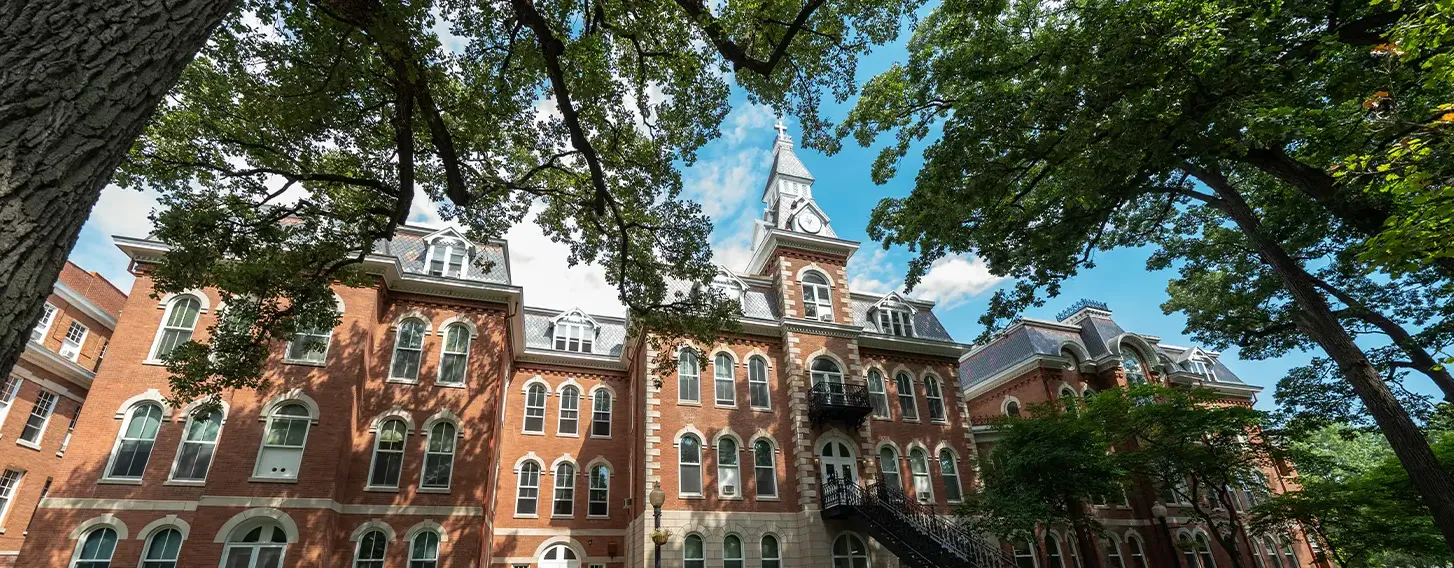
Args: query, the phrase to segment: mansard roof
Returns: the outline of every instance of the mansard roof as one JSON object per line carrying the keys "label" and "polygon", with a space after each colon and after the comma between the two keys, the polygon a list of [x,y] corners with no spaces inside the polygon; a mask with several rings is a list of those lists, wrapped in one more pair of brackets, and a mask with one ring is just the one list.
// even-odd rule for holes
{"label": "mansard roof", "polygon": [[951,342],[955,341],[932,311],[933,303],[906,297],[894,292],[884,296],[856,293],[851,294],[850,300],[853,317],[853,324],[864,329],[868,333],[886,335],[887,333],[879,328],[878,318],[870,316],[871,311],[890,297],[894,297],[909,306],[914,329],[914,338],[942,342]]}
{"label": "mansard roof", "polygon": [[406,225],[400,227],[392,239],[375,242],[374,253],[397,257],[405,273],[427,274],[428,251],[430,242],[441,237],[459,239],[471,248],[470,261],[466,263],[465,279],[507,285],[511,283],[508,262],[508,248],[504,241],[491,241],[483,243],[472,243],[453,228],[437,229]]}
{"label": "mansard roof", "polygon": [[618,357],[623,353],[626,341],[627,321],[622,318],[600,315],[587,314],[578,310],[560,310],[526,306],[522,312],[525,349],[559,353],[572,353],[565,351],[556,350],[554,344],[554,324],[561,317],[578,312],[595,323],[596,331],[590,354],[595,355]]}

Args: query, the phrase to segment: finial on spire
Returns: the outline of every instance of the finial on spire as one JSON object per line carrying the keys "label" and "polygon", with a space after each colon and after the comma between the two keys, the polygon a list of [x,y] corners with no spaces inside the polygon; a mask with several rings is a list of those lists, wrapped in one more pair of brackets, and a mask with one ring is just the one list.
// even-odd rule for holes
{"label": "finial on spire", "polygon": [[779,139],[788,139],[786,133],[787,127],[783,123],[779,116],[774,127],[776,131],[777,129]]}

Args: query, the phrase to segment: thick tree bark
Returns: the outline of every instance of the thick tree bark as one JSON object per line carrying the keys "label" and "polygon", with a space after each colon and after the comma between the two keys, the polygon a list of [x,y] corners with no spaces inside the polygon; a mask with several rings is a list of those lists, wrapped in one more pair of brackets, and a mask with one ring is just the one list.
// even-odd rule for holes
{"label": "thick tree bark", "polygon": [[0,90],[0,227],[0,319],[0,371],[7,375],[23,351],[46,298],[101,191],[171,86],[234,4],[227,0],[17,0],[0,3]]}
{"label": "thick tree bark", "polygon": [[1237,189],[1218,172],[1204,170],[1191,172],[1216,193],[1218,200],[1212,204],[1230,217],[1283,282],[1298,308],[1298,324],[1332,358],[1376,422],[1428,507],[1446,540],[1446,545],[1454,552],[1454,477],[1443,469],[1422,433],[1333,313],[1325,298],[1316,287],[1310,274],[1277,243],[1263,234],[1258,218]]}

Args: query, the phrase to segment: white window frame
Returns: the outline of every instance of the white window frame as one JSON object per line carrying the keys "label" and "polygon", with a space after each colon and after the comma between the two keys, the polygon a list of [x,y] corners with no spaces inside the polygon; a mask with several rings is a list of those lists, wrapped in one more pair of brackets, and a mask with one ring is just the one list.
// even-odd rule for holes
{"label": "white window frame", "polygon": [[[727,353],[719,353],[714,357],[713,364],[714,386],[714,402],[716,406],[736,408],[735,376],[735,359]],[[727,398],[723,397],[723,389],[725,385]]]}
{"label": "white window frame", "polygon": [[[423,530],[413,536],[408,543],[409,549],[409,560],[407,565],[411,567],[415,566],[415,563],[422,562],[429,563],[434,568],[438,568],[440,553],[440,549],[442,548],[443,538],[439,533],[433,530]],[[432,537],[434,540],[434,553],[432,558],[420,557],[415,555],[416,544],[419,539]]]}
{"label": "white window frame", "polygon": [[[880,474],[880,482],[883,483],[896,490],[902,491],[904,486],[902,482],[903,481],[901,461],[897,449],[890,445],[883,445],[878,450],[876,457],[878,463]],[[890,459],[886,461],[884,458],[884,451],[890,452]],[[888,476],[893,476],[893,483],[889,483]]]}
{"label": "white window frame", "polygon": [[[704,477],[702,469],[703,446],[700,438],[693,434],[685,434],[678,440],[677,447],[679,469],[678,474],[679,483],[678,491],[680,496],[700,497],[703,493]],[[689,467],[696,469],[697,487],[690,491],[684,486],[685,475],[681,474]],[[693,439],[696,450],[696,458],[694,462],[687,462],[684,450],[687,439]]]}
{"label": "white window frame", "polygon": [[1128,533],[1125,540],[1128,550],[1127,558],[1132,561],[1129,568],[1139,568],[1149,566],[1144,543],[1137,533]]}
{"label": "white window frame", "polygon": [[[68,327],[65,335],[57,352],[60,355],[72,361],[77,361],[81,353],[82,349],[89,334],[89,328],[78,321],[73,320]],[[68,349],[74,349],[70,353],[66,353]],[[74,340],[73,335],[79,335]],[[79,328],[79,334],[75,333]]]}
{"label": "white window frame", "polygon": [[[934,503],[934,498],[933,484],[928,462],[929,458],[927,451],[922,448],[916,447],[910,450],[909,455],[910,472],[914,488],[914,498],[921,503]],[[923,469],[922,473],[915,470],[915,453],[921,456],[920,463]]]}
{"label": "white window frame", "polygon": [[[926,376],[923,380],[927,405],[929,412],[929,419],[931,423],[947,423],[947,410],[944,399],[941,383],[937,377],[931,376]],[[935,410],[937,406],[937,418]]]}
{"label": "white window frame", "polygon": [[[465,278],[465,273],[468,262],[468,246],[452,238],[444,239],[448,244],[436,244],[432,241],[429,246],[428,257],[424,266],[425,274],[438,277],[449,277],[452,271],[457,278]],[[454,253],[457,245],[461,255],[459,264],[454,263]],[[441,272],[436,275],[433,269],[433,263],[437,260],[441,265]]]}
{"label": "white window frame", "polygon": [[[579,388],[570,384],[562,386],[559,390],[560,402],[557,415],[557,436],[579,437],[580,407],[581,397]],[[564,428],[568,420],[571,425],[569,432]]]}
{"label": "white window frame", "polygon": [[[400,418],[392,417],[380,421],[374,432],[374,441],[372,448],[370,465],[367,471],[366,488],[375,489],[397,489],[401,485],[407,449],[407,440],[410,433],[409,423]],[[375,480],[376,473],[375,468],[380,465],[379,458],[385,454],[397,457],[398,469],[397,478],[391,482],[379,483]],[[402,437],[398,442],[398,448],[383,449],[384,441],[382,435],[386,429],[398,424]]]}
{"label": "white window frame", "polygon": [[[145,469],[149,465],[151,455],[156,449],[156,443],[159,436],[162,424],[166,419],[165,411],[161,406],[153,402],[142,402],[129,407],[117,433],[103,475],[103,479],[136,481],[142,479]],[[133,476],[123,476],[115,475],[114,470],[123,442],[132,441],[151,443],[146,453],[146,458],[142,466],[143,473]],[[132,439],[127,437],[130,427],[136,419],[138,413],[147,409],[155,409],[157,413],[157,431],[150,440],[142,437]]]}
{"label": "white window frame", "polygon": [[[694,350],[687,348],[681,350],[678,355],[678,403],[700,404],[700,363]],[[685,395],[692,394],[690,398]],[[687,373],[689,368],[692,373]]]}
{"label": "white window frame", "polygon": [[878,310],[878,322],[880,333],[888,335],[911,338],[915,336],[912,313],[905,309],[881,307]]}
{"label": "white window frame", "polygon": [[[468,377],[468,367],[471,344],[473,338],[468,326],[462,323],[454,323],[446,326],[442,334],[441,352],[436,379],[436,385],[459,386],[466,384]],[[462,359],[460,376],[458,381],[445,380],[445,361],[451,357],[458,357]],[[451,340],[454,333],[460,333],[464,336],[463,350],[451,351]]]}
{"label": "white window frame", "polygon": [[[777,467],[776,448],[775,444],[765,438],[760,438],[753,442],[753,451],[752,449],[755,489],[755,497],[759,499],[775,499],[779,496]],[[763,485],[761,481],[766,476],[772,480],[772,493],[765,493],[762,490]],[[766,447],[767,465],[761,465],[758,458],[765,454],[757,449],[760,444]]]}
{"label": "white window frame", "polygon": [[[388,375],[389,382],[417,383],[419,374],[423,366],[423,356],[425,339],[430,333],[429,323],[417,317],[408,317],[401,321],[395,330],[395,339],[392,351]],[[395,374],[396,367],[401,351],[409,351],[417,354],[418,359],[414,371],[414,377],[409,377]],[[416,324],[421,327],[418,346],[408,346],[402,345],[406,335],[404,332],[405,325]]]}
{"label": "white window frame", "polygon": [[[830,282],[826,276],[814,270],[803,273],[802,282],[802,287],[805,319],[827,322],[833,322],[834,318]],[[816,277],[822,280],[822,283],[809,281],[809,277]],[[809,300],[810,290],[813,298]]]}
{"label": "white window frame", "polygon": [[[548,389],[544,384],[536,383],[527,386],[525,394],[525,410],[522,422],[522,433],[529,434],[544,434],[545,424],[545,418],[549,396]],[[529,425],[531,418],[539,418],[539,428],[535,430],[530,429]],[[540,401],[538,406],[532,405],[531,397],[538,391]]]}
{"label": "white window frame", "polygon": [[555,350],[580,353],[594,353],[595,327],[588,321],[584,321],[580,318],[572,316],[558,321],[554,324],[553,345]]}
{"label": "white window frame", "polygon": [[[141,564],[142,568],[150,568],[151,565],[157,563],[170,563],[170,568],[177,568],[179,559],[181,546],[185,541],[181,537],[181,531],[176,527],[172,526],[168,526],[153,531],[147,537],[141,558]],[[157,544],[157,539],[162,536],[170,533],[175,533],[179,539],[176,554],[170,558],[164,558],[152,559],[148,557]]]}
{"label": "white window frame", "polygon": [[8,375],[4,381],[0,381],[0,425],[3,425],[9,413],[14,406],[14,402],[24,382],[20,377],[13,375]]}
{"label": "white window frame", "polygon": [[[237,528],[228,536],[227,541],[224,545],[222,558],[218,566],[224,568],[232,550],[243,549],[250,551],[248,556],[250,568],[256,568],[260,552],[265,549],[274,548],[280,549],[278,559],[278,566],[287,566],[286,554],[289,546],[286,535],[281,526],[274,523],[269,523],[261,525],[243,525]],[[253,530],[261,527],[271,534],[261,535],[257,542],[244,542],[240,540]],[[284,542],[274,542],[271,537],[279,533],[284,533]]]}
{"label": "white window frame", "polygon": [[[103,564],[108,566],[114,563],[114,557],[116,546],[120,544],[121,540],[119,533],[115,528],[109,525],[102,525],[93,527],[86,531],[75,541],[76,545],[71,559],[68,566],[72,568],[85,568]],[[81,559],[81,554],[88,540],[94,535],[107,530],[112,532],[114,538],[111,552],[103,559]]]}
{"label": "white window frame", "polygon": [[958,468],[958,459],[952,449],[942,448],[938,455],[939,467],[941,478],[946,487],[946,503],[961,503],[963,498],[963,488]]}
{"label": "white window frame", "polygon": [[[781,540],[774,535],[770,534],[764,534],[759,541],[759,547],[761,563],[762,568],[781,568],[782,563]],[[772,557],[767,556],[767,548],[765,545],[768,539],[772,540],[774,549]]]}
{"label": "white window frame", "polygon": [[[155,362],[161,362],[165,354],[159,353],[163,338],[168,330],[186,331],[186,339],[178,342],[178,345],[192,339],[201,315],[204,311],[202,300],[191,294],[179,294],[168,301],[150,349],[148,361]],[[197,303],[197,314],[191,323],[190,327],[176,326],[169,325],[172,316],[178,305],[189,300]]]}
{"label": "white window frame", "polygon": [[[353,558],[353,568],[365,568],[382,567],[386,565],[387,554],[388,550],[388,540],[387,535],[383,530],[375,528],[367,531],[359,538],[355,546],[355,552]],[[380,558],[361,558],[364,551],[364,544],[372,537],[377,536],[383,543],[383,547]]]}
{"label": "white window frame", "polygon": [[[1150,382],[1150,373],[1143,355],[1136,347],[1122,343],[1122,367],[1128,384],[1133,385],[1142,384],[1146,384]],[[1133,367],[1137,370],[1135,373],[1130,372]],[[1132,361],[1136,362],[1135,365],[1128,364]]]}
{"label": "white window frame", "polygon": [[[299,401],[290,400],[274,404],[267,417],[255,463],[253,478],[271,480],[297,480],[306,450],[308,437],[311,433],[311,428],[316,420],[306,405]],[[264,452],[269,449],[286,450],[297,449],[299,454],[299,466],[289,475],[262,475],[259,470],[262,466],[262,459]],[[302,443],[298,446],[268,444],[268,435],[276,423],[281,420],[298,421],[304,421],[304,434]],[[278,414],[281,410],[290,406],[297,406],[303,410],[303,414],[299,415],[292,414],[284,415]]]}
{"label": "white window frame", "polygon": [[[36,398],[21,434],[16,444],[39,450],[44,439],[44,435],[49,423],[55,412],[59,397],[56,393],[42,388],[37,391]],[[38,416],[42,418],[42,423],[36,428],[35,440],[28,440],[24,438],[25,428],[30,426],[30,419]],[[47,402],[42,404],[43,399]]]}
{"label": "white window frame", "polygon": [[[193,426],[197,421],[197,412],[190,413],[184,422],[181,437],[168,479],[172,481],[187,483],[204,483],[210,471],[210,465],[215,462],[217,445],[222,429],[225,424],[225,414],[222,409],[217,409],[218,427],[216,435],[209,441],[195,441],[188,438]],[[212,446],[212,452],[209,457],[207,466],[203,471],[202,477],[198,479],[180,479],[176,477],[184,449],[189,443],[204,446]]]}
{"label": "white window frame", "polygon": [[[1044,540],[1046,557],[1047,557],[1047,568],[1074,568],[1067,566],[1065,560],[1066,554],[1064,548],[1063,543],[1058,534],[1052,531],[1046,531]],[[1052,543],[1054,552],[1052,554]]]}
{"label": "white window frame", "polygon": [[[451,421],[441,420],[429,426],[420,476],[420,489],[427,491],[448,491],[452,488],[453,468],[459,434],[459,427]],[[443,456],[447,467],[446,483],[442,485],[429,485],[425,483],[428,478],[430,456]],[[436,439],[448,439],[448,451],[434,449]],[[444,434],[437,431],[442,427],[446,428],[450,431]]]}
{"label": "white window frame", "polygon": [[26,471],[21,470],[11,469],[7,468],[0,472],[0,527],[3,527],[9,513],[19,486],[24,479]]}
{"label": "white window frame", "polygon": [[[768,377],[768,365],[765,359],[759,355],[755,355],[749,358],[748,366],[749,374],[749,406],[756,410],[772,410],[770,383]],[[761,392],[761,404],[756,395]]]}
{"label": "white window frame", "polygon": [[[330,327],[322,333],[317,329],[298,330],[289,342],[284,354],[284,362],[288,363],[321,366],[326,364],[328,352],[331,346],[331,336],[334,329]],[[295,355],[295,348],[300,348],[311,339],[321,339],[323,347],[316,360],[310,357],[311,350],[303,352],[301,357]]]}
{"label": "white window frame", "polygon": [[[540,480],[542,476],[542,467],[539,462],[532,460],[526,460],[520,464],[517,473],[517,488],[515,502],[515,517],[535,518],[539,516],[540,486]],[[527,500],[533,503],[533,512],[525,513],[521,512],[521,503]],[[527,472],[534,467],[533,484],[526,484]],[[534,490],[533,496],[526,498],[524,494],[525,490]]]}
{"label": "white window frame", "polygon": [[32,330],[30,341],[42,344],[47,336],[59,310],[57,307],[49,302],[45,302],[42,315]]}
{"label": "white window frame", "polygon": [[[745,549],[741,537],[735,534],[728,534],[723,537],[723,568],[746,568]],[[732,557],[728,556],[730,548],[728,544],[730,540],[736,540],[737,546],[736,556]]]}
{"label": "white window frame", "polygon": [[[592,405],[592,416],[590,430],[590,438],[610,439],[612,435],[612,414],[613,396],[612,391],[604,388],[597,388],[591,397]],[[605,434],[600,434],[597,430],[597,424],[605,424]],[[604,405],[601,403],[604,396]]]}
{"label": "white window frame", "polygon": [[917,411],[917,398],[914,389],[914,380],[912,375],[906,371],[897,372],[894,378],[902,420],[906,422],[918,422],[920,418]]}
{"label": "white window frame", "polygon": [[[1012,557],[1013,555],[1017,568],[1020,564],[1020,558],[1031,558],[1031,566],[1038,568],[1039,565],[1038,556],[1035,552],[1035,547],[1033,541],[1025,538],[1020,538],[1011,541]],[[1025,554],[1021,554],[1021,545],[1023,545]]]}
{"label": "white window frame", "polygon": [[[886,388],[884,378],[881,372],[877,369],[870,369],[866,378],[867,386],[873,408],[872,415],[874,418],[891,419],[891,411],[889,407]],[[875,383],[877,383],[877,387],[875,390]]]}
{"label": "white window frame", "polygon": [[[588,467],[588,496],[586,517],[600,519],[609,518],[610,514],[609,499],[611,474],[611,470],[607,465],[599,463]],[[598,470],[604,472],[604,487],[598,488],[594,485],[597,479],[596,473]],[[592,509],[597,503],[601,505],[606,512],[601,514],[592,513]],[[597,499],[598,491],[601,497]]]}
{"label": "white window frame", "polygon": [[[700,534],[692,533],[683,538],[683,568],[705,568],[706,564],[705,555],[705,540]],[[698,544],[697,551],[691,553],[689,545],[694,538]],[[688,554],[697,554],[700,556],[689,557]]]}
{"label": "white window frame", "polygon": [[[574,462],[562,461],[553,468],[552,475],[553,485],[551,518],[574,518],[575,474],[576,470]],[[561,503],[569,504],[569,513],[560,513],[556,510]],[[562,468],[570,468],[567,472],[562,475]],[[562,498],[563,492],[566,497]]]}
{"label": "white window frame", "polygon": [[[741,445],[736,438],[729,436],[722,436],[717,441],[716,447],[717,459],[717,487],[719,498],[728,499],[739,499],[743,498],[740,456]],[[723,444],[732,444],[731,452],[724,450]],[[735,484],[728,483],[735,480]],[[731,486],[731,493],[727,491]]]}
{"label": "white window frame", "polygon": [[1127,568],[1124,555],[1121,550],[1119,539],[1115,534],[1109,534],[1101,538],[1103,551],[1106,553],[1108,568]]}

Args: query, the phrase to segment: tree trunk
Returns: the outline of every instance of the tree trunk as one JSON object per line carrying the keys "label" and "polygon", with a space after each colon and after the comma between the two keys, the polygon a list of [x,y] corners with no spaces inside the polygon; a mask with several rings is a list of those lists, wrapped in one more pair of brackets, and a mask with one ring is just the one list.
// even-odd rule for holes
{"label": "tree trunk", "polygon": [[230,0],[19,0],[0,3],[0,113],[0,224],[6,228],[0,232],[0,376],[8,374],[24,349],[43,305],[98,196],[162,99],[215,28],[234,6]]}
{"label": "tree trunk", "polygon": [[1238,191],[1219,173],[1201,170],[1192,172],[1221,198],[1213,205],[1228,215],[1247,236],[1259,253],[1284,283],[1299,310],[1297,317],[1301,327],[1336,363],[1376,422],[1422,497],[1445,538],[1447,546],[1454,552],[1454,476],[1443,470],[1422,433],[1333,313],[1326,300],[1314,285],[1311,275],[1277,243],[1263,235],[1258,218]]}
{"label": "tree trunk", "polygon": [[1355,315],[1359,318],[1383,331],[1409,358],[1412,367],[1428,376],[1443,393],[1446,401],[1454,402],[1454,378],[1446,367],[1441,364],[1400,325],[1379,312],[1370,308],[1345,291],[1334,286],[1312,275],[1309,280],[1316,286],[1355,310]]}

